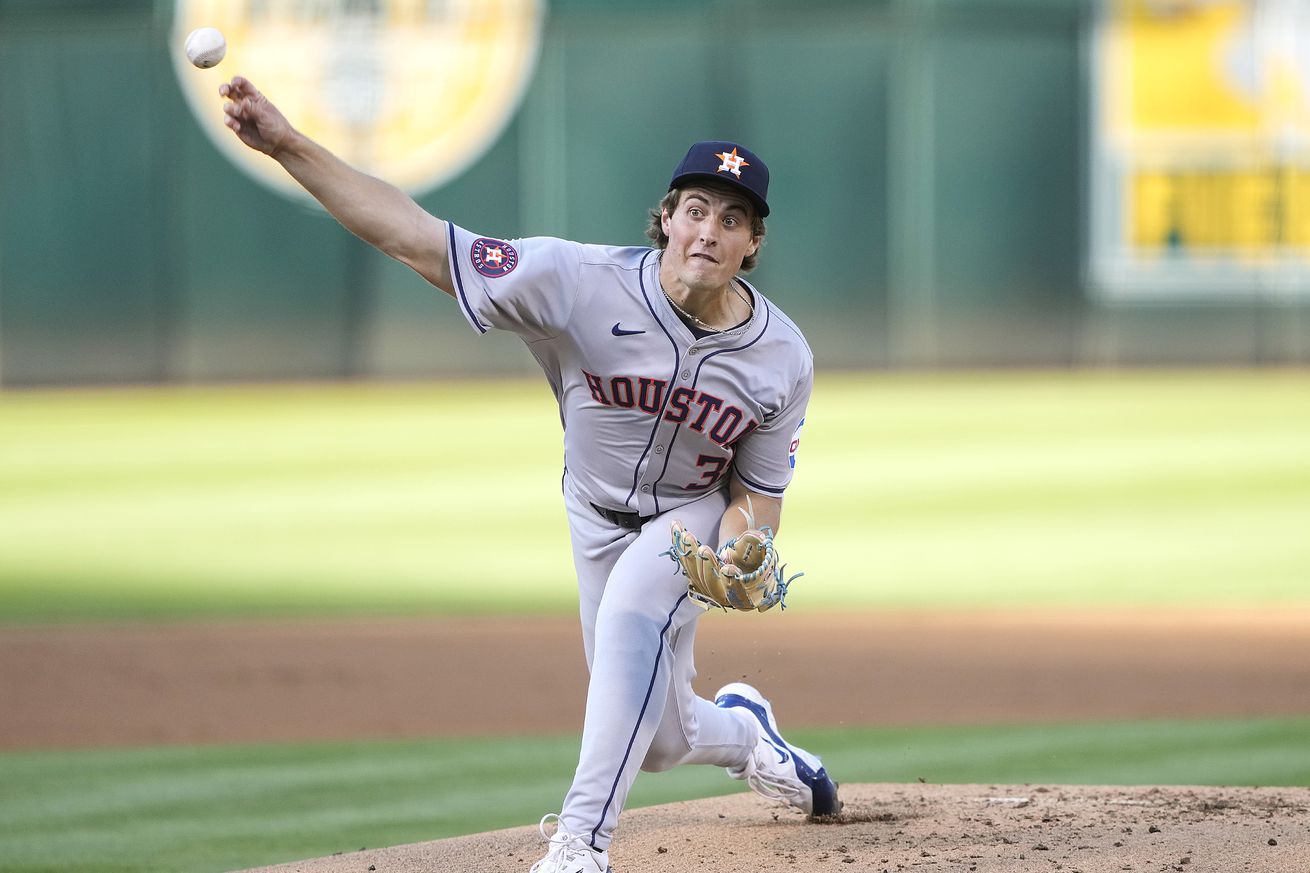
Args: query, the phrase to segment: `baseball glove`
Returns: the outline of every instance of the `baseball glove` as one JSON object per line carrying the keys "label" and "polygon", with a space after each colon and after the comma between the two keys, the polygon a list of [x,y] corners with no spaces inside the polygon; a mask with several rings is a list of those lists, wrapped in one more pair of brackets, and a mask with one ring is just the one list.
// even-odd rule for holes
{"label": "baseball glove", "polygon": [[668,554],[688,579],[689,595],[703,606],[728,609],[765,611],[779,604],[786,609],[785,598],[789,584],[803,574],[798,574],[784,581],[785,566],[780,569],[771,530],[768,526],[756,527],[752,511],[741,510],[746,517],[748,529],[725,544],[717,555],[709,546],[703,544],[676,519],[671,525],[672,547],[662,554]]}

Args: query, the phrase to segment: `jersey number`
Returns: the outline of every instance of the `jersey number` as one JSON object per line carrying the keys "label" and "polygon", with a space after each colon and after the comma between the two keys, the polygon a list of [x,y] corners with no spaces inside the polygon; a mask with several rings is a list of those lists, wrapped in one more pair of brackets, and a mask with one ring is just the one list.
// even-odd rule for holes
{"label": "jersey number", "polygon": [[688,490],[707,490],[721,480],[729,464],[729,459],[721,456],[714,456],[702,454],[697,458],[697,467],[710,467],[701,473],[702,482],[694,482],[684,487]]}

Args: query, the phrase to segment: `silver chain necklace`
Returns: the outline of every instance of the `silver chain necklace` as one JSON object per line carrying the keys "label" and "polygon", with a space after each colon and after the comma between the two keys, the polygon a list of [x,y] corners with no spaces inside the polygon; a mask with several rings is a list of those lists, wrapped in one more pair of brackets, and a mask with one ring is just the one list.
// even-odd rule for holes
{"label": "silver chain necklace", "polygon": [[[678,313],[701,329],[718,334],[735,328],[715,328],[696,316],[686,311],[670,296],[666,290],[661,289],[668,301]],[[747,304],[749,314],[753,314],[753,306],[750,301],[734,283],[732,288],[742,300]]]}
{"label": "silver chain necklace", "polygon": [[722,333],[723,329],[713,327],[696,316],[688,312],[676,303],[666,290],[664,296],[677,312],[687,320],[702,329],[714,333]]}

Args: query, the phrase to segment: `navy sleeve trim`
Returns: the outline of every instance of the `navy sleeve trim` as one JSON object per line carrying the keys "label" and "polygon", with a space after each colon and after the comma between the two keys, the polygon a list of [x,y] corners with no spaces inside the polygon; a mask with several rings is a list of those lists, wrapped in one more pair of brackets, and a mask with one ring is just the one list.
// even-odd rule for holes
{"label": "navy sleeve trim", "polygon": [[467,319],[480,333],[484,334],[488,332],[489,328],[483,324],[468,302],[460,271],[453,223],[448,221],[448,254],[457,291],[458,299]]}
{"label": "navy sleeve trim", "polygon": [[786,491],[785,486],[781,488],[773,487],[756,482],[744,475],[741,471],[734,468],[735,475],[745,484],[753,490],[766,494],[781,496]]}

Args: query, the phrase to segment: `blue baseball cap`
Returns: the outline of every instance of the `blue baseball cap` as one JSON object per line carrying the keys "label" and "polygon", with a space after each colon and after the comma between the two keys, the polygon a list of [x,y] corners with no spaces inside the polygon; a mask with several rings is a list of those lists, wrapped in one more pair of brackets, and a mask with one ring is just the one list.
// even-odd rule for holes
{"label": "blue baseball cap", "polygon": [[750,201],[762,217],[767,217],[770,211],[767,202],[769,171],[764,162],[755,154],[739,144],[726,141],[708,141],[693,144],[675,170],[669,186],[670,190],[700,179],[714,179],[739,189]]}

